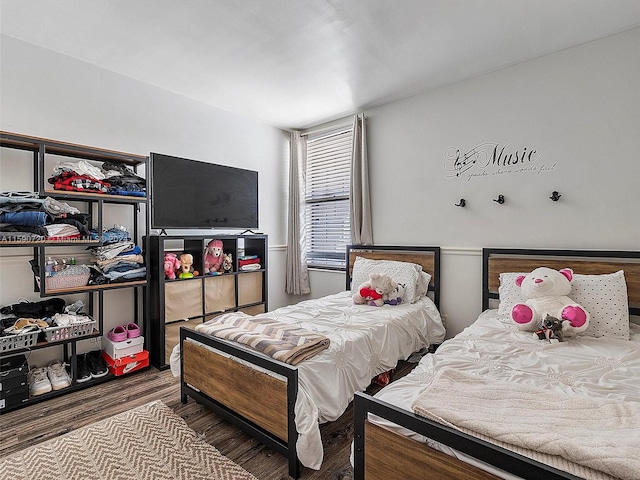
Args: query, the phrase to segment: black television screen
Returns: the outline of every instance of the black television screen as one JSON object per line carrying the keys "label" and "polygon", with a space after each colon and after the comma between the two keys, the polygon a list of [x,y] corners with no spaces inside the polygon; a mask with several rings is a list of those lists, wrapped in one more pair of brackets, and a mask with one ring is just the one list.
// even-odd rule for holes
{"label": "black television screen", "polygon": [[155,153],[151,153],[149,167],[151,228],[159,229],[174,228],[187,229],[208,228],[231,229],[258,229],[258,172],[254,171]]}

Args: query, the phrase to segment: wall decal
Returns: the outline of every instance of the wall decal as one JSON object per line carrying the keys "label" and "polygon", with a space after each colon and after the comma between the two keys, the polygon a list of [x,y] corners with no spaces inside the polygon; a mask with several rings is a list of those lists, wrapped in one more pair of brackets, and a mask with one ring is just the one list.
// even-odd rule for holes
{"label": "wall decal", "polygon": [[538,174],[556,169],[556,163],[547,165],[540,162],[540,150],[530,146],[514,147],[510,142],[503,144],[487,142],[478,145],[468,150],[464,150],[456,147],[449,147],[445,152],[444,168],[448,177],[467,179],[506,175],[526,173]]}

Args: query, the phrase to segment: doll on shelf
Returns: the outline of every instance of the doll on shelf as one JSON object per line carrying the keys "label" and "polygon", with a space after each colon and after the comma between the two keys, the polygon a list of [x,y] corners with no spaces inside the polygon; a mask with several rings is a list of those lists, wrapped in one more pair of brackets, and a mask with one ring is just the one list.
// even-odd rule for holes
{"label": "doll on shelf", "polygon": [[183,279],[186,278],[193,278],[194,276],[192,265],[193,263],[193,255],[187,253],[180,255],[180,271],[179,278]]}

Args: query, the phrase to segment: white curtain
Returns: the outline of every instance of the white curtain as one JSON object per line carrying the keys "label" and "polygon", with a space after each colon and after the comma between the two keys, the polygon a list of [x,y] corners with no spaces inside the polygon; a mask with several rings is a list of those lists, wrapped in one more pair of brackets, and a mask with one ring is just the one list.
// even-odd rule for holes
{"label": "white curtain", "polygon": [[366,142],[366,124],[364,114],[359,114],[354,116],[353,132],[353,143],[351,169],[350,204],[350,220],[351,240],[353,244],[362,245],[373,245],[373,239],[369,183],[367,151]]}
{"label": "white curtain", "polygon": [[306,260],[306,251],[304,230],[305,224],[304,194],[306,154],[307,147],[305,138],[301,136],[299,131],[291,132],[290,139],[289,197],[286,270],[285,292],[289,294],[300,295],[309,294],[311,290]]}

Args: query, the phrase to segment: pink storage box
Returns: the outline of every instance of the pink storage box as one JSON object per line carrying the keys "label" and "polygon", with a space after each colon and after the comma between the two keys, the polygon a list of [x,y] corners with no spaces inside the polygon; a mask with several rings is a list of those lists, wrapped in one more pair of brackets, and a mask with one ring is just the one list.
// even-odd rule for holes
{"label": "pink storage box", "polygon": [[104,346],[104,351],[113,359],[118,359],[134,355],[143,351],[144,345],[144,339],[143,335],[138,337],[132,338],[119,342],[115,342],[103,336]]}

